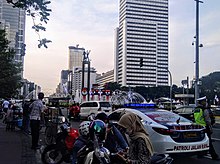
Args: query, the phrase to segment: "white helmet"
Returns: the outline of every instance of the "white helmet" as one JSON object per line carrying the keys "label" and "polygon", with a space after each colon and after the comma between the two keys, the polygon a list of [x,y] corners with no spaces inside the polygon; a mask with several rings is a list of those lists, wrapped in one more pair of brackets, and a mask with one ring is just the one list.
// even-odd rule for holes
{"label": "white helmet", "polygon": [[89,129],[90,121],[83,121],[79,126],[79,131],[80,135],[84,136],[88,136],[89,132]]}

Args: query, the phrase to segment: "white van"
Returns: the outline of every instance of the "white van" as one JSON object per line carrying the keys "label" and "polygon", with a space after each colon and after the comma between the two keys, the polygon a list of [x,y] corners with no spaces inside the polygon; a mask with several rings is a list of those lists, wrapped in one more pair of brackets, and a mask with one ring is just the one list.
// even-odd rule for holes
{"label": "white van", "polygon": [[109,102],[105,101],[87,101],[80,104],[80,118],[84,119],[93,114],[96,116],[97,114],[101,112],[105,112],[106,114],[110,114],[108,113],[112,112],[112,108]]}

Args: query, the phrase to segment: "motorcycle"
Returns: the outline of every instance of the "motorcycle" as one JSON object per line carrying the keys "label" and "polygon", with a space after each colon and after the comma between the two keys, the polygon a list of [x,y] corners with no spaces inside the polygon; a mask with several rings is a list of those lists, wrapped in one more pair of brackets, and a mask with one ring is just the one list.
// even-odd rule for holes
{"label": "motorcycle", "polygon": [[94,135],[94,141],[92,141],[88,142],[88,144],[82,148],[81,148],[77,154],[77,163],[82,164],[109,164],[111,163],[110,158],[110,151],[106,148],[103,145],[103,143],[99,143],[96,135]]}
{"label": "motorcycle", "polygon": [[55,144],[53,144],[46,146],[41,155],[41,159],[44,164],[51,164],[51,163],[55,164],[59,164],[63,162],[69,163],[71,162],[71,158],[73,146],[74,142],[75,142],[79,135],[78,130],[73,128],[69,126],[69,124],[65,122],[66,123],[61,124],[60,128],[61,130],[61,131],[57,133],[56,137],[55,141],[56,140]]}

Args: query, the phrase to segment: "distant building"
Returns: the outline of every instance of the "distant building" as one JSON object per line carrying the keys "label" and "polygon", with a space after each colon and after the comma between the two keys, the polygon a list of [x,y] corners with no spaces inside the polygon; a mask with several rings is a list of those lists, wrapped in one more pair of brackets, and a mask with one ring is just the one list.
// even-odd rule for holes
{"label": "distant building", "polygon": [[96,80],[97,84],[101,87],[103,87],[106,83],[113,82],[114,82],[114,70],[112,70],[105,73],[99,74],[98,73]]}
{"label": "distant building", "polygon": [[26,99],[36,99],[38,94],[38,93],[42,91],[41,87],[36,84],[33,82],[28,81],[27,79],[23,79],[22,84],[23,82],[23,88],[22,86],[21,91],[23,94],[23,98]]}
{"label": "distant building", "polygon": [[76,48],[75,46],[69,46],[69,56],[68,63],[69,61],[68,70],[73,70],[73,67],[82,67],[83,54],[85,50],[84,48],[79,48],[77,44]]}
{"label": "distant building", "polygon": [[[6,30],[7,34],[7,38],[10,42],[9,46],[15,50],[16,52],[15,60],[16,62],[20,62],[22,65],[22,67],[24,63],[25,47],[25,20],[26,12],[23,10],[19,8],[13,8],[12,5],[7,3],[6,0],[0,0],[0,27]],[[21,72],[21,76],[23,77],[23,72]]]}
{"label": "distant building", "polygon": [[68,94],[68,84],[69,70],[62,70],[61,72],[60,87],[59,92],[60,90],[60,94]]}
{"label": "distant building", "polygon": [[[80,67],[74,67],[73,70],[73,77],[72,88],[73,94],[74,96],[77,90],[80,92],[81,92],[82,86],[82,68]],[[90,68],[90,87],[94,84],[96,84],[96,72],[95,68]],[[88,68],[85,68],[84,81],[84,87],[87,87]]]}
{"label": "distant building", "polygon": [[116,39],[115,44],[115,68],[114,66],[115,74],[115,81],[119,83],[122,86],[129,86],[133,87],[138,86],[164,86],[168,85],[168,37],[168,0],[151,0],[153,1],[139,0],[134,1],[128,0],[121,0],[119,10],[119,28],[116,29],[115,34]]}

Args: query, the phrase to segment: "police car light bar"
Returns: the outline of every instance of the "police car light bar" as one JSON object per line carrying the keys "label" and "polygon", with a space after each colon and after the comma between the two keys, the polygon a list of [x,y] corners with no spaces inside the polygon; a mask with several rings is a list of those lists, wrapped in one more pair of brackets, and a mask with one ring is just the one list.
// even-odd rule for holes
{"label": "police car light bar", "polygon": [[148,103],[144,104],[131,103],[129,104],[124,104],[125,107],[156,107],[156,104],[146,104]]}

